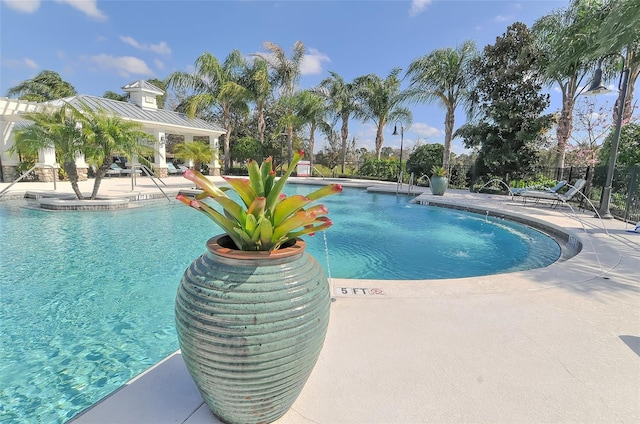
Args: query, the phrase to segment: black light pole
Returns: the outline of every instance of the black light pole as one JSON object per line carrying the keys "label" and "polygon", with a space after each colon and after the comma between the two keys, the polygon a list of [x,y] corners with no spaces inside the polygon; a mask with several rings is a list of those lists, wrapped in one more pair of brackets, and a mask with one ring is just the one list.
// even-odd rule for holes
{"label": "black light pole", "polygon": [[[627,93],[629,74],[630,70],[626,66],[625,58],[622,54],[618,53],[622,58],[622,71],[618,87],[621,93],[615,130],[611,145],[610,156],[607,169],[606,180],[601,199],[599,214],[602,219],[612,219],[613,217],[610,211],[611,191],[619,145],[625,101]],[[601,83],[602,70],[601,69],[602,59],[595,73],[594,80],[590,88],[584,93],[585,95],[606,93],[611,91],[604,88]]]}
{"label": "black light pole", "polygon": [[398,135],[397,128],[398,123],[401,123],[400,124],[401,145],[400,150],[399,171],[399,179],[401,183],[402,181],[402,164],[403,144],[404,128],[401,122],[400,121],[396,121],[394,125],[394,131],[391,135]]}

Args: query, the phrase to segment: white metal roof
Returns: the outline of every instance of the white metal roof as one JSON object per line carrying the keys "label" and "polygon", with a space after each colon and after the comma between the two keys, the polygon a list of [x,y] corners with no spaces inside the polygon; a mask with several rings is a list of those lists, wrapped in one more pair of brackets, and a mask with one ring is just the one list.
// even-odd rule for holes
{"label": "white metal roof", "polygon": [[81,103],[84,103],[93,110],[101,108],[107,112],[116,114],[120,116],[124,119],[140,122],[144,127],[149,128],[163,129],[167,132],[172,133],[179,128],[178,134],[186,132],[198,135],[214,135],[218,136],[226,132],[223,128],[196,117],[190,118],[186,114],[167,110],[142,108],[132,103],[119,101],[100,97],[85,95],[78,95],[70,97],[52,101],[48,103],[59,107],[64,103],[68,103],[75,107],[81,107]]}

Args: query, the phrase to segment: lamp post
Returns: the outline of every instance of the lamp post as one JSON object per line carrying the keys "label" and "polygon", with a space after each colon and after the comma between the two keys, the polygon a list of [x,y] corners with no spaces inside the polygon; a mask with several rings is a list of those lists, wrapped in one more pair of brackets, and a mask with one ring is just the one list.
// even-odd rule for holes
{"label": "lamp post", "polygon": [[[615,53],[622,57],[622,70],[618,86],[621,93],[614,135],[612,140],[609,161],[607,169],[606,180],[601,199],[599,214],[602,219],[612,219],[613,217],[610,211],[611,192],[614,173],[619,144],[626,96],[627,94],[629,74],[630,70],[626,66],[625,57],[619,53]],[[591,95],[606,93],[610,91],[601,84],[602,72],[601,66],[603,61],[601,59],[599,65],[595,73],[593,82],[590,87],[584,94]]]}
{"label": "lamp post", "polygon": [[402,182],[402,162],[403,146],[404,128],[401,122],[400,121],[396,121],[394,125],[394,131],[391,135],[398,135],[397,128],[398,123],[401,123],[400,124],[401,145],[400,149],[399,170],[399,181]]}

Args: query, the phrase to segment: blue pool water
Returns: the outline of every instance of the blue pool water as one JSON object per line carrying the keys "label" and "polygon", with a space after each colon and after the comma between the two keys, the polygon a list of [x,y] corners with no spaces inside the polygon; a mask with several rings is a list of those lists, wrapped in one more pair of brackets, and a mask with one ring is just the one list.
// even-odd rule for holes
{"label": "blue pool water", "polygon": [[[179,280],[187,265],[203,252],[206,239],[221,232],[213,223],[199,213],[176,202],[153,204],[125,211],[84,213],[80,212],[55,213],[24,208],[25,201],[0,202],[0,421],[8,423],[60,423],[66,421],[179,348],[174,329],[173,303]],[[306,238],[308,250],[326,269],[325,236],[328,245],[331,275],[335,278],[401,279],[452,278],[528,269],[547,265],[559,258],[560,250],[554,241],[534,230],[509,222],[451,210],[408,204],[408,198],[385,194],[370,194],[358,189],[345,189],[345,193],[324,199],[334,224],[326,233]],[[306,193],[314,188],[306,186],[291,186],[291,191]]]}

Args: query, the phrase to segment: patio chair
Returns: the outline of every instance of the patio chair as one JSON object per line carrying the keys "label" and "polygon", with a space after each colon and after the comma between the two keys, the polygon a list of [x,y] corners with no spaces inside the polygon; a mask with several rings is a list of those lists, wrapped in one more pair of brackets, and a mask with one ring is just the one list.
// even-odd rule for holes
{"label": "patio chair", "polygon": [[553,187],[540,190],[528,187],[520,188],[511,188],[510,190],[512,195],[517,196],[521,195],[524,191],[532,191],[550,193],[555,193],[562,188],[567,184],[567,180],[561,180]]}
{"label": "patio chair", "polygon": [[167,162],[168,173],[171,175],[171,174],[175,174],[175,175],[184,173],[184,170],[175,167],[175,165],[171,162]]}
{"label": "patio chair", "polygon": [[552,201],[551,206],[555,208],[559,203],[565,204],[575,196],[586,184],[586,180],[582,179],[578,179],[575,183],[566,193],[562,194],[554,192],[555,193],[551,193],[540,191],[523,191],[520,195],[523,199],[523,203],[526,203],[526,198],[531,198],[536,200],[536,204],[540,200],[548,200]]}
{"label": "patio chair", "polygon": [[123,168],[122,168],[118,165],[116,163],[112,163],[109,168],[106,172],[105,176],[121,176]]}

